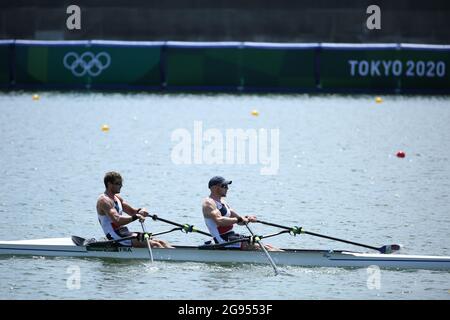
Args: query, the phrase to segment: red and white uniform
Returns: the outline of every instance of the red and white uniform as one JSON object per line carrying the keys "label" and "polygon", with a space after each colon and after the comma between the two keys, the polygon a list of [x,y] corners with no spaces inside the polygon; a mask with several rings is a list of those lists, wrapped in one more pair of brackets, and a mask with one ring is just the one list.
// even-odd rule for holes
{"label": "red and white uniform", "polygon": [[[128,229],[128,228],[124,226],[120,226],[113,222],[108,215],[102,215],[98,214],[98,219],[104,232],[106,236],[110,240],[117,240],[132,234]],[[114,206],[119,215],[122,215],[123,210],[121,201],[116,197],[114,197]],[[122,246],[131,246],[132,244],[130,239],[126,240],[119,242]]]}
{"label": "red and white uniform", "polygon": [[[206,225],[210,233],[213,237],[216,243],[223,243],[232,240],[227,236],[233,236],[237,235],[232,231],[234,225],[226,226],[218,226],[212,218],[204,217]],[[213,199],[215,202],[218,209],[223,217],[231,218],[231,212],[229,206]],[[239,248],[241,247],[241,243],[231,244],[226,247],[234,247]]]}

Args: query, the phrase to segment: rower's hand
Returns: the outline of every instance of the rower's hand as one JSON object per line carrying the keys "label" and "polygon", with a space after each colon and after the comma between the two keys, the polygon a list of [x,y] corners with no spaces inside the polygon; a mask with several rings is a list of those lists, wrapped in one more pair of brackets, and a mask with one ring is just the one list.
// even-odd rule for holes
{"label": "rower's hand", "polygon": [[250,222],[248,218],[247,217],[246,215],[245,217],[241,217],[242,219],[243,220],[237,223],[237,224],[243,226],[241,225],[245,225]]}
{"label": "rower's hand", "polygon": [[242,218],[241,216],[242,220],[240,223],[238,219],[238,225],[242,226],[247,224],[248,222],[247,218],[243,217]]}
{"label": "rower's hand", "polygon": [[248,215],[250,216],[245,216],[245,217],[248,221],[249,222],[256,222],[257,220],[256,216],[252,215]]}
{"label": "rower's hand", "polygon": [[136,216],[139,220],[139,222],[143,223],[145,220],[145,216],[139,213],[140,214],[136,214]]}
{"label": "rower's hand", "polygon": [[149,216],[149,213],[146,208],[143,208],[139,210],[139,214],[140,214],[145,217]]}

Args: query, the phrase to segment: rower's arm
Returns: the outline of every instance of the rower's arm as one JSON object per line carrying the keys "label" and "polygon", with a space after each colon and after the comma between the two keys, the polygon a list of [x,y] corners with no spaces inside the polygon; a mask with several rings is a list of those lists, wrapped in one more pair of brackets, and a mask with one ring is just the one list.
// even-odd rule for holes
{"label": "rower's arm", "polygon": [[236,218],[241,216],[234,210],[235,209],[230,208],[231,217],[236,217]]}
{"label": "rower's arm", "polygon": [[223,217],[220,212],[214,204],[208,200],[205,200],[202,207],[204,217],[211,218],[215,222],[217,226],[230,226],[239,222],[237,217]]}
{"label": "rower's arm", "polygon": [[135,221],[134,220],[133,216],[123,216],[119,215],[119,214],[115,208],[110,202],[105,199],[104,199],[100,201],[99,206],[100,212],[109,216],[114,223],[120,226],[125,225],[133,221]]}
{"label": "rower's arm", "polygon": [[128,215],[133,216],[137,214],[139,209],[136,209],[134,208],[129,204],[123,200],[120,196],[116,195],[116,197],[118,197],[122,204],[123,211],[128,214]]}
{"label": "rower's arm", "polygon": [[230,208],[231,217],[236,217],[236,218],[240,217],[244,219],[245,222],[255,222],[257,220],[256,216],[252,215],[243,217],[234,210],[235,209]]}

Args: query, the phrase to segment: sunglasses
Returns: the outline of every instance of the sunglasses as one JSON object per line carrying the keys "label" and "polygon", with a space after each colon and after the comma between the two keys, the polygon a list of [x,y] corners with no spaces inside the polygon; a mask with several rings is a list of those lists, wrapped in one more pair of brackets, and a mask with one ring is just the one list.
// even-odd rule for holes
{"label": "sunglasses", "polygon": [[111,183],[114,185],[122,186],[122,182],[114,182],[116,183]]}
{"label": "sunglasses", "polygon": [[228,184],[223,184],[219,186],[222,188],[228,189]]}

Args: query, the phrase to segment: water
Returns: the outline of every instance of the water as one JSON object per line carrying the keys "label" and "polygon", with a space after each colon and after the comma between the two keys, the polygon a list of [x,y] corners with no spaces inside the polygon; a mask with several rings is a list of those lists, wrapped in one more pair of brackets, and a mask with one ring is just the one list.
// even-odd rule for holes
{"label": "water", "polygon": [[[262,219],[286,225],[300,225],[311,231],[378,246],[393,243],[403,243],[403,254],[450,255],[450,219],[449,214],[450,160],[450,101],[448,97],[427,97],[386,96],[381,104],[375,103],[373,96],[305,95],[199,95],[42,93],[39,101],[33,101],[30,93],[0,93],[0,170],[3,182],[0,186],[0,240],[77,236],[102,237],[95,213],[96,198],[103,190],[103,176],[106,171],[117,170],[124,176],[123,197],[135,207],[146,207],[166,219],[195,225],[204,229],[200,207],[202,198],[208,195],[207,182],[212,175],[220,174],[233,181],[227,199],[240,214],[255,214]],[[368,289],[369,273],[364,269],[281,267],[293,276],[274,276],[270,265],[232,265],[156,262],[153,266],[145,261],[124,262],[95,259],[1,257],[0,262],[0,299],[123,299],[353,299],[450,299],[450,273],[441,271],[382,270],[378,289]],[[227,129],[279,129],[279,169],[276,175],[260,175],[263,163],[175,165],[170,152],[177,142],[170,139],[176,129],[184,128],[194,135],[195,121],[201,121],[203,131],[216,127],[223,135]],[[304,235],[295,237],[283,235],[269,240],[271,244],[284,247],[361,250],[365,249]],[[175,244],[198,245],[205,239],[200,235],[177,232],[162,237]],[[81,276],[80,289],[70,289],[70,269],[79,268]],[[160,222],[147,221],[147,228],[154,233],[172,228]],[[275,229],[255,224],[252,229],[258,234],[273,233]],[[406,158],[400,159],[394,155],[399,150],[406,151]],[[100,131],[102,124],[109,124],[110,132]],[[250,114],[254,108],[261,114],[256,117]],[[141,230],[136,221],[131,229]],[[245,233],[244,227],[235,227],[239,231]]]}

